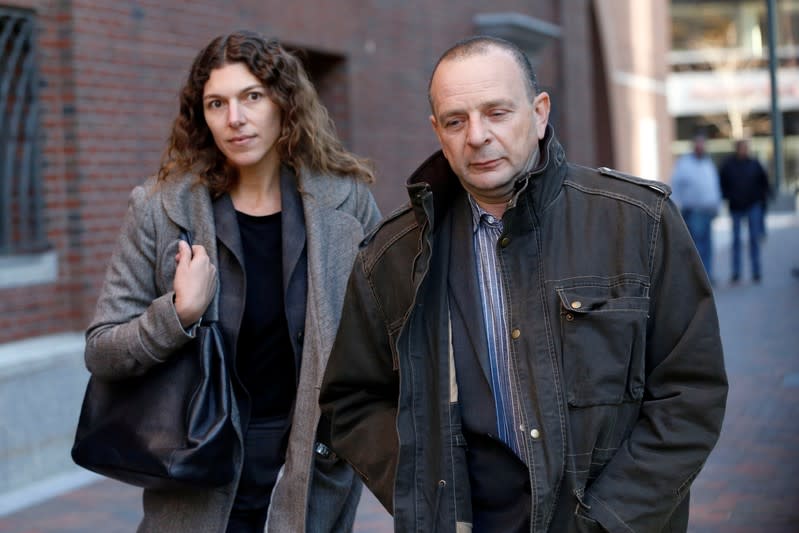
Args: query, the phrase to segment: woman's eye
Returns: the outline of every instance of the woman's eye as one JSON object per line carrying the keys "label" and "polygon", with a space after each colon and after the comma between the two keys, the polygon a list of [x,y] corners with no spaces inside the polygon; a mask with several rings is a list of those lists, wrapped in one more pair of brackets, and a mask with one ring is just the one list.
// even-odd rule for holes
{"label": "woman's eye", "polygon": [[207,107],[210,109],[218,109],[222,107],[222,102],[219,100],[212,100],[207,103]]}
{"label": "woman's eye", "polygon": [[252,92],[247,95],[248,100],[252,101],[256,101],[260,100],[263,96],[261,93],[257,92]]}

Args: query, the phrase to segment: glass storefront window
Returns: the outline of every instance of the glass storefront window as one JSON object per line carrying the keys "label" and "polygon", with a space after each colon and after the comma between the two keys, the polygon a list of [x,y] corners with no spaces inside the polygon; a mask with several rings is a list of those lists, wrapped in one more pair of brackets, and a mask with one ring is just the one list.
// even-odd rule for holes
{"label": "glass storefront window", "polygon": [[[777,44],[778,48],[796,46],[799,42],[799,0],[777,0]],[[764,5],[760,19],[760,23],[764,29],[767,28],[767,18],[766,9]],[[768,36],[764,30],[762,43],[765,48],[768,43]]]}
{"label": "glass storefront window", "polygon": [[727,48],[739,46],[738,39],[738,34],[735,27],[738,8],[737,4],[725,2],[705,3],[673,1],[671,10],[672,26],[672,50],[695,50],[703,48]]}
{"label": "glass storefront window", "polygon": [[[744,136],[752,139],[752,150],[773,174],[774,160],[769,103],[767,5],[766,0],[671,0],[672,48],[669,56],[671,71],[667,84],[669,88],[669,107],[675,121],[675,140],[672,147],[675,156],[690,150],[691,138],[698,129],[704,131],[708,137],[708,151],[714,159],[720,159],[731,151],[733,139]],[[799,190],[799,90],[799,0],[776,0],[780,106],[782,110],[784,131],[783,145],[785,173],[782,185],[786,190]]]}
{"label": "glass storefront window", "polygon": [[[674,52],[716,49],[737,49],[754,58],[765,57],[768,42],[766,2],[761,0],[715,0],[711,1],[693,0],[672,0],[671,7],[672,31],[672,48]],[[781,57],[796,57],[799,43],[799,0],[777,0],[778,47]]]}

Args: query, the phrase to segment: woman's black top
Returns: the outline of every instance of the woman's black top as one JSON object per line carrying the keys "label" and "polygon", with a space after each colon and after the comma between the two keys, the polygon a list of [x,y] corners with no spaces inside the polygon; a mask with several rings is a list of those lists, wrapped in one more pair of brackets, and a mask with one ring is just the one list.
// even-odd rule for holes
{"label": "woman's black top", "polygon": [[244,253],[246,285],[245,306],[238,339],[236,361],[237,373],[250,398],[250,419],[289,415],[296,395],[296,378],[295,359],[291,345],[285,312],[283,282],[281,233],[282,227],[280,212],[265,216],[253,216],[236,211]]}

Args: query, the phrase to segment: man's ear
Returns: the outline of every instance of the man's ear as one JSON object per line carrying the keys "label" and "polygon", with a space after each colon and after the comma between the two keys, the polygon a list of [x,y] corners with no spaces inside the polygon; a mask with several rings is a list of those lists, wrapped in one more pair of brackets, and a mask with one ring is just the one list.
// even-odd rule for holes
{"label": "man's ear", "polygon": [[434,115],[432,113],[429,117],[430,122],[433,129],[439,141],[441,143],[441,139],[439,133],[439,126],[437,121]]}
{"label": "man's ear", "polygon": [[540,92],[535,98],[533,102],[533,110],[536,120],[536,132],[539,140],[543,139],[545,134],[551,107],[551,103],[550,98],[547,92]]}

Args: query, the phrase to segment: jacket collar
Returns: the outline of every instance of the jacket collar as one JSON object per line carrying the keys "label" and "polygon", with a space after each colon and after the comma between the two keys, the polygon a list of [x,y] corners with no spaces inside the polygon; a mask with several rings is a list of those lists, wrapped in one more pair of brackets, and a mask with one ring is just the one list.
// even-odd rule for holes
{"label": "jacket collar", "polygon": [[298,181],[294,173],[289,167],[284,165],[281,169],[280,179],[281,193],[282,225],[283,231],[282,240],[284,288],[288,288],[289,284],[302,252],[305,247],[306,237],[305,220],[304,220],[302,199],[298,189]]}
{"label": "jacket collar", "polygon": [[[290,168],[282,165],[280,175],[281,203],[282,240],[283,258],[284,287],[286,287],[305,245],[305,226],[302,201],[298,189],[298,181]],[[232,253],[243,269],[245,264],[239,226],[235,213],[235,209],[229,194],[225,193],[213,201],[213,208],[217,237]]]}
{"label": "jacket collar", "polygon": [[[206,187],[193,175],[188,174],[183,176],[158,182],[156,186],[160,188],[163,206],[170,219],[177,225],[183,228],[188,228],[192,225],[201,223],[197,218],[206,217],[211,211],[211,199]],[[338,208],[349,195],[351,191],[351,185],[348,180],[332,177],[301,172],[296,178],[299,190],[302,194],[304,199],[310,197],[317,205]],[[281,170],[281,181],[286,179],[286,173],[292,172],[284,166]],[[214,221],[207,221],[210,225]]]}
{"label": "jacket collar", "polygon": [[[209,245],[215,237],[212,200],[207,189],[195,176],[189,174],[155,183],[161,197],[163,207],[168,217],[179,227],[192,231],[198,244]],[[300,207],[303,202],[310,201],[316,208],[325,210],[338,208],[351,193],[351,185],[348,180],[320,175],[301,173],[295,178],[289,169],[281,168],[281,191],[285,196],[287,192],[291,194],[289,201],[293,207]]]}
{"label": "jacket collar", "polygon": [[163,208],[167,215],[177,226],[191,231],[197,238],[197,244],[207,245],[206,238],[214,236],[214,221],[212,215],[211,197],[206,187],[191,174],[157,182],[156,186],[159,191]]}
{"label": "jacket collar", "polygon": [[[213,264],[218,264],[216,249],[217,232],[221,242],[231,249],[239,262],[243,265],[243,257],[235,213],[228,195],[223,195],[212,202],[208,189],[192,175],[185,175],[178,178],[157,182],[164,210],[169,218],[179,227],[192,232],[195,243],[205,246]],[[326,234],[325,227],[338,222],[344,226],[357,223],[351,216],[338,210],[352,193],[352,181],[334,176],[303,172],[297,173],[296,178],[291,171],[284,168],[281,172],[281,189],[292,209],[297,209],[297,213],[291,213],[291,221],[305,224],[306,236],[314,232],[314,240]],[[292,269],[302,247],[289,251]]]}
{"label": "jacket collar", "polygon": [[[539,142],[541,157],[539,163],[531,172],[517,180],[515,194],[511,201],[506,217],[514,219],[525,212],[536,218],[554,201],[560,190],[567,171],[565,152],[555,136],[553,127],[548,123],[544,138]],[[458,178],[452,170],[442,151],[439,150],[422,163],[407,181],[406,185],[417,220],[422,224],[427,220],[434,228],[437,223],[432,214],[436,213],[440,221],[442,212],[448,210],[457,191],[463,189]]]}
{"label": "jacket collar", "polygon": [[[244,264],[243,249],[234,207],[228,193],[212,200],[209,191],[195,176],[189,174],[156,183],[164,211],[175,225],[191,232],[195,243],[205,247],[213,264],[218,265],[216,239],[229,249],[242,268]],[[305,242],[305,227],[302,200],[298,189],[302,189],[323,205],[338,205],[347,197],[349,187],[322,186],[315,177],[296,178],[290,168],[283,166],[281,170],[281,195],[284,223],[289,231],[284,235],[291,235],[291,239],[284,239],[284,271],[287,279],[296,267]]]}

